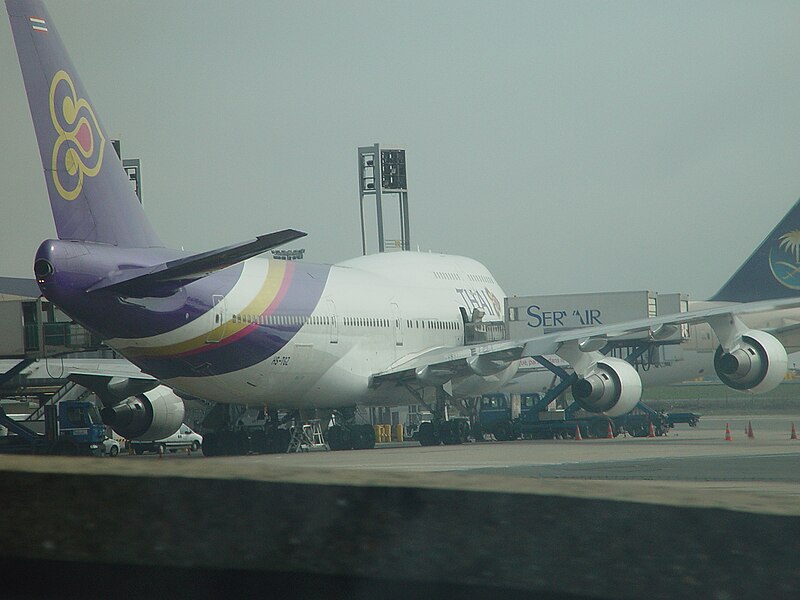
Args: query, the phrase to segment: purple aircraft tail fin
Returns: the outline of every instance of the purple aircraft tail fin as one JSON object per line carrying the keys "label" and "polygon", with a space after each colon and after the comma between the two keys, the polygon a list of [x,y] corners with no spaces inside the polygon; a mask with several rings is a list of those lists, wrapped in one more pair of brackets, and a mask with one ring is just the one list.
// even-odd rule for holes
{"label": "purple aircraft tail fin", "polygon": [[107,135],[98,118],[45,7],[40,0],[5,0],[24,80],[57,232],[60,239],[101,242],[126,247],[146,247],[163,246],[147,219]]}

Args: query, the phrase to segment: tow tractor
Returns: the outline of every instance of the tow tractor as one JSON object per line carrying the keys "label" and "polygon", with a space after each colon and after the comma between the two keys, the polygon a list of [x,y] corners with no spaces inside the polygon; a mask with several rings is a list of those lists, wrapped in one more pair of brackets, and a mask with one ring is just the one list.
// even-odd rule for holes
{"label": "tow tractor", "polygon": [[44,434],[36,432],[23,421],[18,421],[8,416],[0,406],[0,424],[7,429],[7,435],[0,436],[0,453],[29,454],[84,455],[100,456],[103,454],[103,443],[106,431],[97,408],[90,400],[63,400],[54,404],[44,406]]}

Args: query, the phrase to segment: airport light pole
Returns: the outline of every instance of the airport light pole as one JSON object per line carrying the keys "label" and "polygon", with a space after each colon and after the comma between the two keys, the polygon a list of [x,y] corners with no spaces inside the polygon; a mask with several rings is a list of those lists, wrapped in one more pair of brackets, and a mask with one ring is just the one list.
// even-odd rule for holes
{"label": "airport light pole", "polygon": [[[364,212],[364,198],[369,195],[375,198],[376,207],[378,252],[385,252],[388,247],[394,247],[404,250],[410,250],[410,226],[408,204],[406,164],[405,150],[399,148],[383,149],[377,144],[358,148],[358,161],[362,254],[367,255],[366,226]],[[394,194],[398,196],[400,240],[392,240],[387,245],[384,228],[384,214],[382,202],[384,194]]]}

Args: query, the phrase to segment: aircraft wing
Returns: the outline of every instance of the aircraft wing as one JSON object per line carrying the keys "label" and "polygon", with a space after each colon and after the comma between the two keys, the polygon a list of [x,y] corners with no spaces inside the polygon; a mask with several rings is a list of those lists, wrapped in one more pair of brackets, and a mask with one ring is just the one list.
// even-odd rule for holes
{"label": "aircraft wing", "polygon": [[139,368],[126,360],[116,359],[50,359],[37,360],[24,366],[29,378],[64,378],[83,386],[96,394],[105,403],[116,403],[122,399],[148,391],[158,386],[160,382],[151,376],[142,372]]}
{"label": "aircraft wing", "polygon": [[589,352],[602,348],[607,342],[623,337],[629,341],[632,336],[641,335],[641,341],[651,341],[670,337],[681,324],[712,323],[739,315],[800,307],[800,297],[791,299],[762,301],[729,305],[598,326],[594,326],[557,332],[526,339],[508,340],[465,346],[433,348],[422,353],[401,358],[387,370],[374,374],[371,379],[373,387],[384,381],[402,382],[407,379],[427,377],[431,381],[448,381],[454,377],[476,374],[480,369],[482,362],[485,368],[489,361],[508,361],[520,358],[558,354],[567,345],[574,347],[565,359],[570,362],[576,351]]}
{"label": "aircraft wing", "polygon": [[789,352],[794,352],[800,349],[800,322],[789,319],[784,319],[784,323],[779,327],[766,328],[763,330],[779,339]]}
{"label": "aircraft wing", "polygon": [[512,341],[500,341],[477,345],[433,348],[422,353],[403,358],[395,363],[390,369],[373,375],[371,379],[373,387],[384,381],[402,382],[407,379],[416,379],[425,369],[427,377],[434,377],[445,382],[456,377],[475,373],[470,366],[470,360],[495,361],[506,363],[523,357],[524,343]]}

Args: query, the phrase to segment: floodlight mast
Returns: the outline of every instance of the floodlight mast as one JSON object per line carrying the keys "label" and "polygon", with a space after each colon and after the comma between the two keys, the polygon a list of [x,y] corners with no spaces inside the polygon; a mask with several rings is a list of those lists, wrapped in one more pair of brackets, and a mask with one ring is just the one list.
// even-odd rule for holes
{"label": "floodlight mast", "polygon": [[[410,250],[410,228],[408,202],[405,150],[397,148],[383,149],[377,144],[358,148],[358,161],[362,254],[367,255],[366,230],[364,212],[364,196],[374,196],[376,205],[378,252],[385,252],[387,247],[391,246],[403,250]],[[391,240],[391,245],[385,240],[382,198],[383,194],[397,194],[398,198],[400,221],[400,240]]]}

